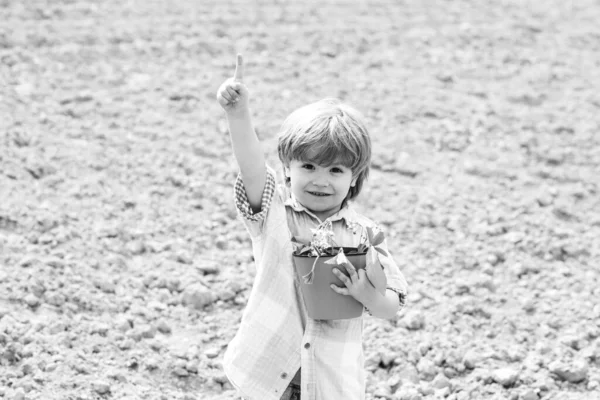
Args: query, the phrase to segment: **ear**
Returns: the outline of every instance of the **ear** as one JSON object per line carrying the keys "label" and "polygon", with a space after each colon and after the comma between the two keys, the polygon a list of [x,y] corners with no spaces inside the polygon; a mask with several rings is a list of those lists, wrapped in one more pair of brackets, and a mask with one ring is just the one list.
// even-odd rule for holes
{"label": "ear", "polygon": [[355,187],[358,177],[359,176],[354,176],[356,177],[353,177],[350,185],[351,187]]}
{"label": "ear", "polygon": [[290,168],[289,164],[283,166],[284,174],[284,180],[287,181],[290,177]]}

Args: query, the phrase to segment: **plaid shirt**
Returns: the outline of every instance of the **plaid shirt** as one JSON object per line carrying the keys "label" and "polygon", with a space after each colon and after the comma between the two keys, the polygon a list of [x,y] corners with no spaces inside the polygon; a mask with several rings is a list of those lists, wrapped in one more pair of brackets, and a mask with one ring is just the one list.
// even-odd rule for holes
{"label": "plaid shirt", "polygon": [[[267,167],[267,177],[259,212],[254,214],[248,202],[241,176],[237,178],[235,185],[235,204],[252,239],[253,252],[257,271],[247,305],[243,313],[239,329],[225,352],[223,366],[228,379],[244,398],[251,400],[279,400],[300,367],[302,400],[331,399],[364,400],[366,380],[362,342],[363,322],[362,317],[342,320],[315,320],[308,317],[303,301],[298,278],[293,265],[291,237],[311,237],[310,229],[315,228],[322,222],[298,202],[285,185],[276,185],[274,172]],[[332,222],[336,242],[343,246],[357,246],[360,238],[349,229],[349,225],[374,226],[373,222],[356,212],[350,206],[346,206],[326,220]],[[405,279],[392,258],[378,255],[387,279],[387,288],[399,294],[401,309],[404,305],[407,286]]]}

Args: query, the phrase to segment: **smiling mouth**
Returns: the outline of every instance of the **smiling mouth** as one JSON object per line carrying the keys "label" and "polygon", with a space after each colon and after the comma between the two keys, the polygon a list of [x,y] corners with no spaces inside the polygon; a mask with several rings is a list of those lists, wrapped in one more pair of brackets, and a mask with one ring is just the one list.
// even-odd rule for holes
{"label": "smiling mouth", "polygon": [[329,196],[330,194],[318,192],[314,192],[308,191],[308,193],[314,196],[322,197]]}

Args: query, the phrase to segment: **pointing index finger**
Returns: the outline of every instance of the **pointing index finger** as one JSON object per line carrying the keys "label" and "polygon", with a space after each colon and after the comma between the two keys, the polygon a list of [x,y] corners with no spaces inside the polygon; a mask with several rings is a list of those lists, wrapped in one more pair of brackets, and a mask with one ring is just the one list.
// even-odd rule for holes
{"label": "pointing index finger", "polygon": [[243,58],[242,56],[239,52],[237,55],[236,64],[236,68],[234,76],[234,80],[236,81],[240,81],[240,83],[243,79],[243,68],[244,70],[243,63]]}

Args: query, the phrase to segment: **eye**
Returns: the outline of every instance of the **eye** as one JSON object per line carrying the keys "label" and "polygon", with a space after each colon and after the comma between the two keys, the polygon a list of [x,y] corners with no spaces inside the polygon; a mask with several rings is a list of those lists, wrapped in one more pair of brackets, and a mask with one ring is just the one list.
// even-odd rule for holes
{"label": "eye", "polygon": [[342,169],[338,167],[334,167],[330,170],[334,173],[342,173],[344,172],[343,169]]}
{"label": "eye", "polygon": [[302,167],[303,169],[312,170],[314,169],[314,166],[312,164],[306,163],[302,165]]}

